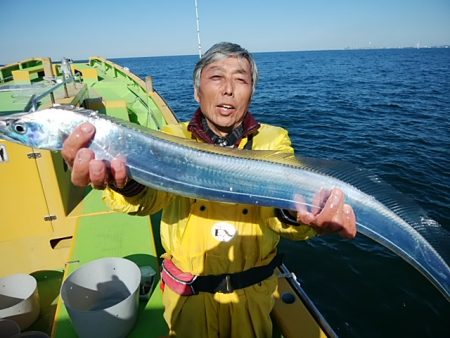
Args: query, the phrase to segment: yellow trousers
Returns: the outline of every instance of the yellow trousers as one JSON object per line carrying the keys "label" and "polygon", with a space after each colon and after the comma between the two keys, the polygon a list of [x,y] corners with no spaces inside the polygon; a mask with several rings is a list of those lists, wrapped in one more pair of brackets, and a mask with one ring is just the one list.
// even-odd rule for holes
{"label": "yellow trousers", "polygon": [[164,317],[169,327],[169,336],[180,338],[254,338],[272,338],[272,323],[270,317],[270,313],[274,305],[273,295],[277,288],[277,277],[273,276],[262,282],[246,288],[238,290],[228,294],[218,293],[212,294],[203,292],[193,296],[180,296],[174,292],[166,285],[163,294],[163,301],[165,308]]}

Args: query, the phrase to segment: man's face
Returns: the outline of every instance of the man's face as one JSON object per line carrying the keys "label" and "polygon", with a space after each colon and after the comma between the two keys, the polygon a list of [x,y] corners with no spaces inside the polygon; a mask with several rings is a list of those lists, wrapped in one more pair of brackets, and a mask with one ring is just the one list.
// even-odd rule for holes
{"label": "man's face", "polygon": [[199,90],[195,92],[195,99],[198,102],[210,128],[218,135],[223,136],[229,133],[242,122],[250,104],[252,92],[252,81],[251,66],[247,59],[233,57],[229,57],[214,62],[206,66],[201,73]]}

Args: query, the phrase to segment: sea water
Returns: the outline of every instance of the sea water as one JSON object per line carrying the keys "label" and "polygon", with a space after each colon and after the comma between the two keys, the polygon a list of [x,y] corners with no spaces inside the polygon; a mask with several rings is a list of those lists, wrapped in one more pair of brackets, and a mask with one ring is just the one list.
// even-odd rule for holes
{"label": "sea water", "polygon": [[[450,49],[393,49],[254,53],[261,77],[250,109],[261,122],[279,125],[288,130],[297,153],[306,156],[342,160],[369,169],[424,208],[431,218],[450,230]],[[286,253],[286,263],[296,274],[309,295],[340,337],[450,337],[450,305],[420,273],[383,247],[361,235],[351,242],[332,235],[303,242],[283,241],[279,250]],[[156,88],[181,120],[189,119],[197,106],[193,96],[192,71],[199,56],[178,56],[116,59],[115,62],[127,67],[142,78],[151,74]]]}

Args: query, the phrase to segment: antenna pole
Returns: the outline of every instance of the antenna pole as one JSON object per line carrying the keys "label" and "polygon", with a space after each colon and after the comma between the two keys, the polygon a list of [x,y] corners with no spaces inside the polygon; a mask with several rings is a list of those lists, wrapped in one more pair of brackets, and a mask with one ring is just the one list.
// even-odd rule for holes
{"label": "antenna pole", "polygon": [[202,54],[201,42],[200,37],[200,29],[199,20],[198,9],[198,5],[197,0],[193,0],[195,1],[195,5],[196,21],[197,32],[198,46],[199,57],[201,58]]}

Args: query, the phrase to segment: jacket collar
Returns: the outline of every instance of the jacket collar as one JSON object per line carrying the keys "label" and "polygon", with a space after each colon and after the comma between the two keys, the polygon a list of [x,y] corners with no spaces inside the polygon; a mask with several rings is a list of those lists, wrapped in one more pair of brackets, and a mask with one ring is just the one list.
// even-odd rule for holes
{"label": "jacket collar", "polygon": [[[206,123],[202,122],[206,119],[205,118],[199,107],[195,113],[188,125],[188,131],[190,131],[195,138],[200,139],[206,143],[215,144],[218,137],[213,137],[216,135],[211,135],[211,131],[207,127],[205,128]],[[239,145],[242,138],[247,137],[252,134],[256,133],[260,126],[249,110],[243,120],[240,130],[242,129],[240,137],[237,137],[236,141],[235,146]]]}

